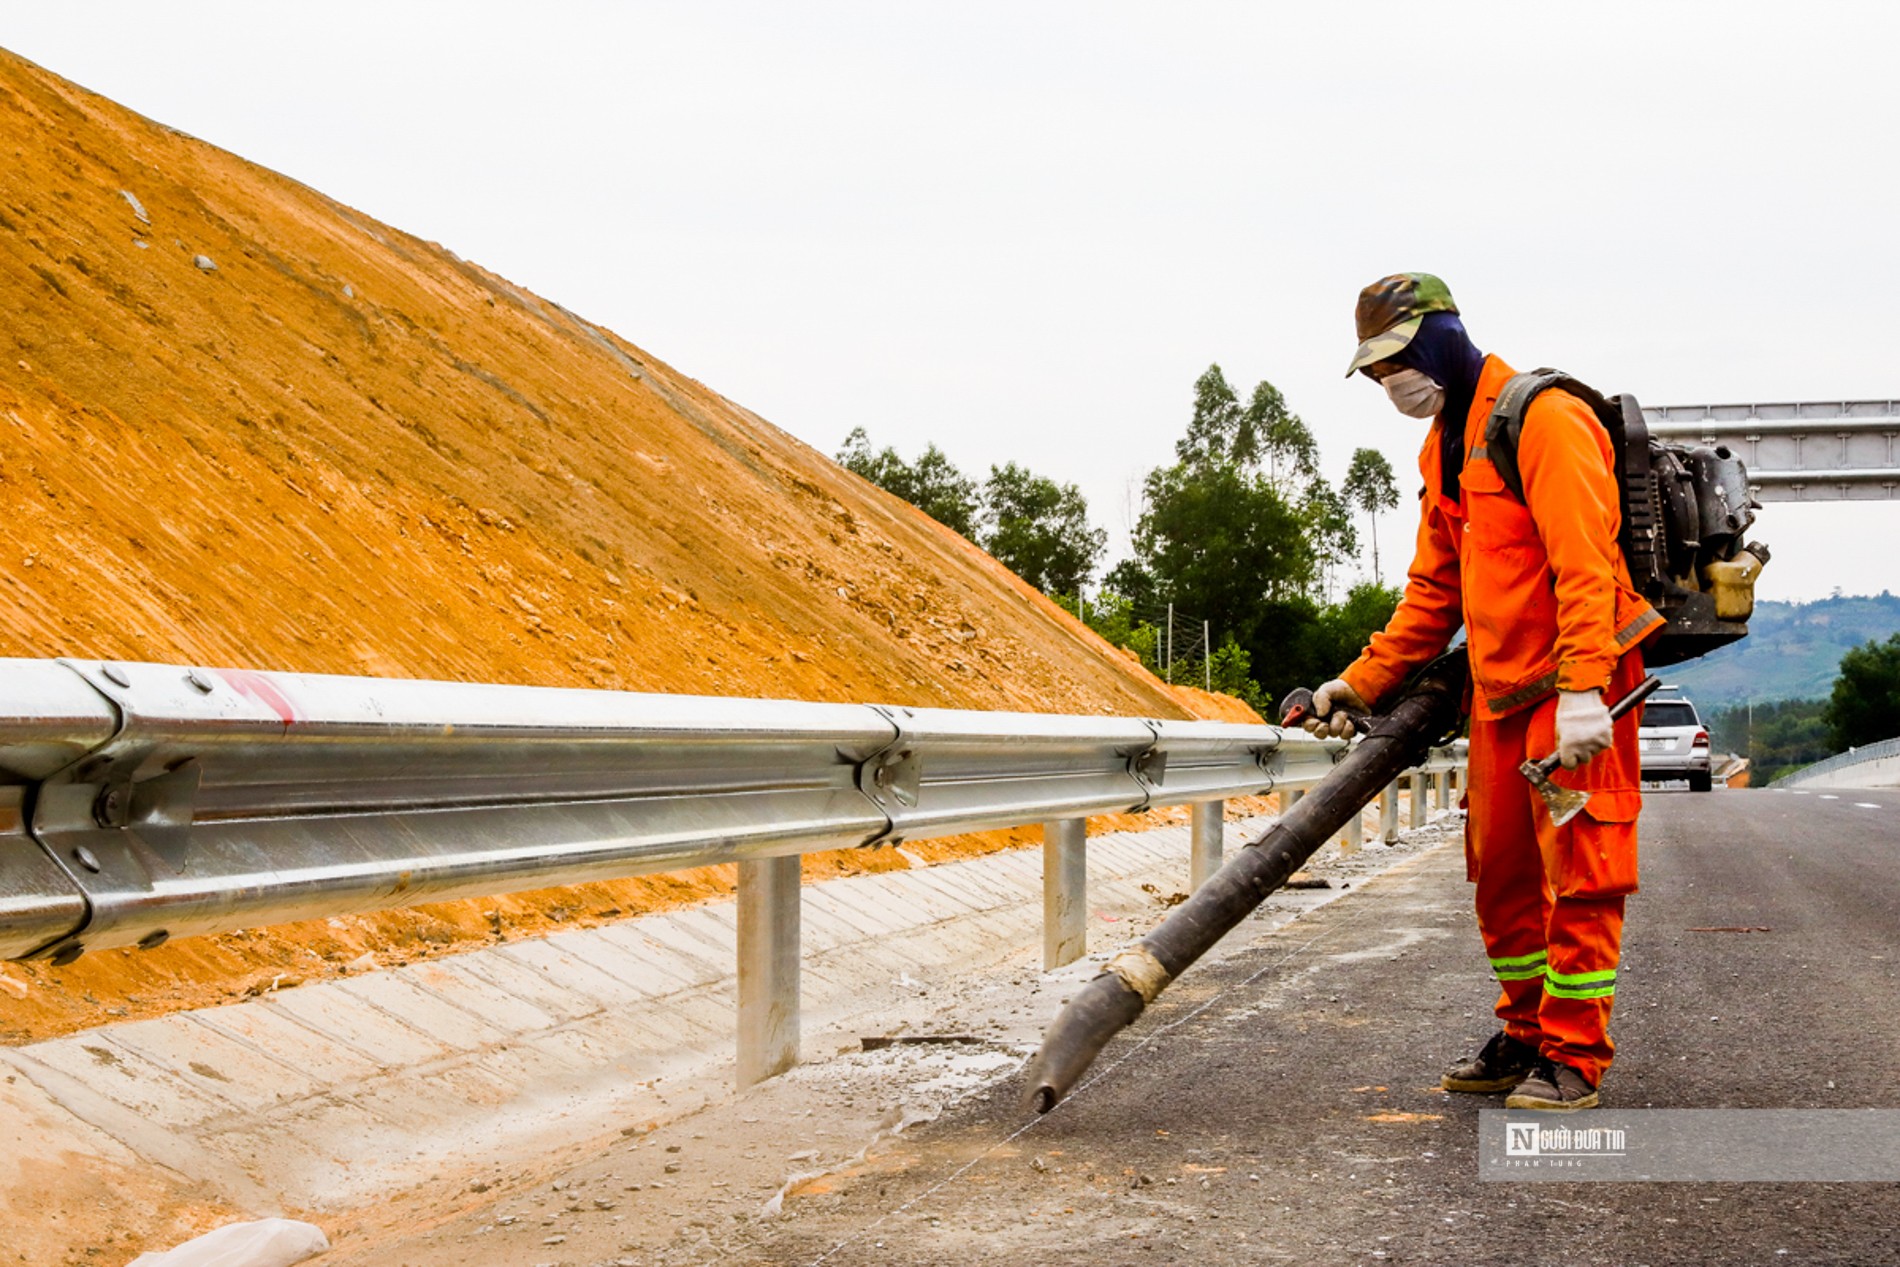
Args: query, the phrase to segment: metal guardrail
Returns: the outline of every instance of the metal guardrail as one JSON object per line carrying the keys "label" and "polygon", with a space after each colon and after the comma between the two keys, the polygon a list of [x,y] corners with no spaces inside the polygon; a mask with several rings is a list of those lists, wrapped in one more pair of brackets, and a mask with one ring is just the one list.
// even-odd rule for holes
{"label": "metal guardrail", "polygon": [[[731,862],[740,864],[741,1081],[769,1074],[796,1057],[798,854],[1045,822],[1046,958],[1053,967],[1082,953],[1085,816],[1192,803],[1195,882],[1218,867],[1222,800],[1314,783],[1328,771],[1344,744],[1270,726],[812,703],[256,672],[140,663],[0,660],[0,958],[69,962],[85,951],[348,913]],[[1440,807],[1463,754],[1446,748],[1412,781],[1415,822],[1427,780],[1436,781]],[[1388,821],[1396,831],[1396,791],[1387,791]]]}
{"label": "metal guardrail", "polygon": [[1900,757],[1900,737],[1859,747],[1800,768],[1773,781],[1768,785],[1771,789],[1795,786],[1819,777],[1871,761]]}

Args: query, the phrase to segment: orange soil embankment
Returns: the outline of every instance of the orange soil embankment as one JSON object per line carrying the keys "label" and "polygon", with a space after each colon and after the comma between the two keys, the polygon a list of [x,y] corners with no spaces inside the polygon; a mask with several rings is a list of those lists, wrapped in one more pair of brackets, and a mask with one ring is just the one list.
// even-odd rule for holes
{"label": "orange soil embankment", "polygon": [[[11,55],[0,53],[0,129],[12,154],[0,176],[0,270],[12,346],[0,354],[0,512],[9,528],[0,566],[0,655],[96,657],[341,673],[928,706],[1253,719],[1241,704],[1165,687],[961,538],[616,335],[469,263],[281,176],[138,116]],[[0,966],[0,1040],[13,1042],[293,985],[304,980],[697,899],[730,889],[730,875],[714,869],[353,917],[86,957],[68,968]],[[811,875],[910,865],[895,850],[810,858]],[[908,847],[924,860],[1033,840],[1022,831]]]}

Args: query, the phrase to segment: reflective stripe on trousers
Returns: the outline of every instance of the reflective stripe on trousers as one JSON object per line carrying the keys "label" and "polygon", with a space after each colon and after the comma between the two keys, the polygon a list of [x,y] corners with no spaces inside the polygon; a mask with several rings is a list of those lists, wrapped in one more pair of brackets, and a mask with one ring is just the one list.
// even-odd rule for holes
{"label": "reflective stripe on trousers", "polygon": [[[1614,999],[1626,892],[1634,888],[1638,754],[1635,713],[1616,724],[1613,747],[1584,769],[1599,818],[1588,808],[1564,827],[1553,827],[1541,801],[1517,768],[1527,757],[1543,755],[1553,741],[1554,698],[1497,720],[1472,719],[1467,831],[1468,876],[1475,882],[1478,922],[1492,970],[1501,985],[1496,1010],[1507,1032],[1598,1082],[1615,1054],[1607,1026]],[[1640,657],[1633,652],[1620,662],[1605,695],[1615,698],[1641,679]]]}

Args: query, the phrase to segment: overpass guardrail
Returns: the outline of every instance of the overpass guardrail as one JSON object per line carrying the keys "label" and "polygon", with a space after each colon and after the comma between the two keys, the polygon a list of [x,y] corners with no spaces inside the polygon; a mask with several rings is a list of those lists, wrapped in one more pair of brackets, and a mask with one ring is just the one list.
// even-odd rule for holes
{"label": "overpass guardrail", "polygon": [[[1224,800],[1278,790],[1294,796],[1327,773],[1345,744],[1267,725],[815,703],[282,673],[143,663],[0,659],[0,958],[70,962],[88,951],[399,906],[737,862],[740,1083],[784,1069],[797,1058],[800,853],[1044,823],[1045,965],[1060,966],[1085,952],[1087,815],[1191,805],[1191,880],[1197,885],[1219,867]],[[1422,822],[1428,787],[1442,809],[1465,756],[1458,744],[1409,774],[1412,822]],[[1398,785],[1383,796],[1384,831],[1397,834]]]}

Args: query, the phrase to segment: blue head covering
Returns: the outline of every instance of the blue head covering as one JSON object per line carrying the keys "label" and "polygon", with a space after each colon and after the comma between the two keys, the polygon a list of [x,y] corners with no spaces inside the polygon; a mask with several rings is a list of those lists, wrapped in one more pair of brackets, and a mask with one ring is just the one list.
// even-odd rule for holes
{"label": "blue head covering", "polygon": [[1446,312],[1432,312],[1423,317],[1419,330],[1405,347],[1388,359],[1393,362],[1418,371],[1437,382],[1445,391],[1446,400],[1437,419],[1441,437],[1442,489],[1454,501],[1460,496],[1459,473],[1463,462],[1465,425],[1484,363],[1484,354],[1473,344],[1458,315]]}

